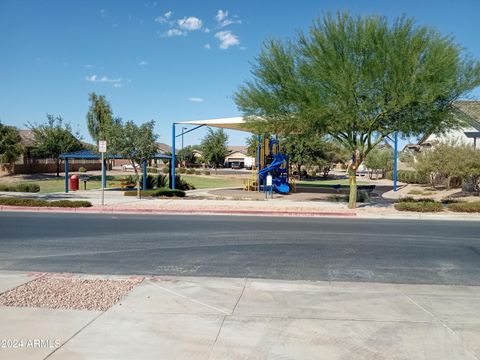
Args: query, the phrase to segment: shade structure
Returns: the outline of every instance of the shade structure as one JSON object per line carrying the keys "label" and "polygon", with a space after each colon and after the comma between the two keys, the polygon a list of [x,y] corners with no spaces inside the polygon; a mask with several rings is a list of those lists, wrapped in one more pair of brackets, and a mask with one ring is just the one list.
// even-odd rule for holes
{"label": "shade structure", "polygon": [[194,120],[190,121],[178,122],[176,124],[186,125],[203,126],[207,126],[239,131],[252,132],[246,128],[246,121],[244,117],[230,117],[228,118],[221,118],[202,120]]}

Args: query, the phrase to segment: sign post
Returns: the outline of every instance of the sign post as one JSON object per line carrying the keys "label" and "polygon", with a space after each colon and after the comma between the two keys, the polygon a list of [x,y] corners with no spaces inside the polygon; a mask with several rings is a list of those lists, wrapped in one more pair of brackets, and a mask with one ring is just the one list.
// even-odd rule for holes
{"label": "sign post", "polygon": [[106,176],[105,175],[105,166],[104,155],[107,150],[107,142],[105,141],[99,141],[98,147],[101,154],[102,168],[102,206],[104,206],[104,193]]}

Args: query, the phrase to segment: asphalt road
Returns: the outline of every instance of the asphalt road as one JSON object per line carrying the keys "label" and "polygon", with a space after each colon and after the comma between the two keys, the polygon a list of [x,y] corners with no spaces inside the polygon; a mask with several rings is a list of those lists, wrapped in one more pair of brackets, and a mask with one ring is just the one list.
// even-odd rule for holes
{"label": "asphalt road", "polygon": [[117,274],[207,276],[318,280],[480,285],[480,222],[311,218],[239,217],[229,216],[166,216],[14,213],[2,212],[0,216],[0,270],[17,270]]}

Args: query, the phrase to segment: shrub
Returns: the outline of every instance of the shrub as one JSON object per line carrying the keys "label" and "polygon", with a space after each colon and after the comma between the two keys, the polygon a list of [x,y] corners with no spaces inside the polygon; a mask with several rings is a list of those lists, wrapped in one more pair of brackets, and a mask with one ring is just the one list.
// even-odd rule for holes
{"label": "shrub", "polygon": [[44,200],[37,199],[19,198],[0,198],[0,205],[19,206],[47,207],[68,207],[73,208],[86,207],[90,207],[93,205],[87,201],[79,201],[63,200],[51,201],[51,202]]}
{"label": "shrub", "polygon": [[190,175],[195,174],[195,170],[193,169],[187,169],[187,172],[186,173]]}
{"label": "shrub", "polygon": [[448,205],[448,209],[455,212],[467,212],[469,213],[480,212],[480,202],[458,202],[456,203],[451,203]]}
{"label": "shrub", "polygon": [[20,184],[16,186],[16,191],[19,192],[26,192],[35,193],[40,191],[40,186],[37,184]]}
{"label": "shrub", "polygon": [[[157,180],[154,176],[150,175],[147,175],[146,179],[147,185],[147,189],[153,189],[155,186],[157,182]],[[140,179],[140,185],[143,186],[143,176],[141,176]]]}
{"label": "shrub", "polygon": [[184,168],[180,168],[176,171],[180,174],[185,174],[187,171],[188,170]]}
{"label": "shrub", "polygon": [[84,167],[80,167],[78,170],[79,172],[86,173],[87,171],[88,170]]}
{"label": "shrub", "polygon": [[169,174],[169,168],[168,167],[164,167],[163,169],[162,167],[162,173],[165,174]]}
{"label": "shrub", "polygon": [[[140,191],[141,196],[144,197],[185,197],[185,192],[177,189],[172,191],[171,189],[157,189],[153,190],[150,190]],[[125,193],[124,191],[124,196],[137,196],[137,191],[126,191]]]}
{"label": "shrub", "polygon": [[211,174],[210,171],[206,170],[204,171],[204,175],[210,175]]}
{"label": "shrub", "polygon": [[[428,177],[424,174],[417,171],[399,170],[397,173],[397,180],[408,184],[427,184],[430,182],[429,181]],[[393,171],[388,171],[386,175],[386,179],[393,180]]]}
{"label": "shrub", "polygon": [[180,177],[181,176],[176,175],[175,178],[175,185],[176,189],[183,190],[191,190],[195,189],[195,186],[189,183]]}
{"label": "shrub", "polygon": [[432,199],[426,199],[414,200],[410,198],[405,198],[400,200],[394,205],[395,209],[399,211],[403,211],[426,212],[438,212],[443,211],[443,203],[437,202]]}
{"label": "shrub", "polygon": [[201,171],[197,170],[195,170],[194,173],[196,175],[201,175]]}
{"label": "shrub", "polygon": [[33,184],[23,184],[13,185],[15,184],[9,185],[0,185],[0,191],[11,192],[26,192],[35,193],[40,191],[40,186],[37,184],[31,183]]}
{"label": "shrub", "polygon": [[166,188],[168,185],[168,177],[169,176],[160,174],[160,175],[157,176],[156,183],[156,187],[159,188]]}

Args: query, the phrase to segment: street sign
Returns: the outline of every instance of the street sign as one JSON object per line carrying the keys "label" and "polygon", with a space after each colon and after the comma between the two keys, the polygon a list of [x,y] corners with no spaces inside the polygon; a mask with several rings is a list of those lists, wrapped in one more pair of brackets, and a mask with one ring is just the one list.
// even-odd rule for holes
{"label": "street sign", "polygon": [[107,142],[105,141],[99,141],[99,146],[98,144],[99,150],[100,153],[105,153],[107,150]]}

